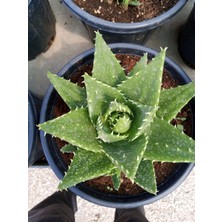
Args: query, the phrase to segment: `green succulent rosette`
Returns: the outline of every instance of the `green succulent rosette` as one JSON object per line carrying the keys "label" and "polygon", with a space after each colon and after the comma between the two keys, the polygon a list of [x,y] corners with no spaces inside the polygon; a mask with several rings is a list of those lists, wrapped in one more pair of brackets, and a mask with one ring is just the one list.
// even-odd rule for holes
{"label": "green succulent rosette", "polygon": [[108,175],[112,176],[115,189],[118,189],[121,183],[121,179],[120,175],[122,171],[131,181],[136,183],[145,190],[153,194],[157,194],[157,189],[155,173],[153,165],[153,161],[180,162],[194,162],[195,158],[194,140],[169,123],[190,100],[194,95],[194,83],[190,83],[185,85],[170,89],[161,90],[162,77],[165,58],[166,49],[161,49],[160,53],[153,58],[148,64],[147,59],[147,54],[144,55],[127,76],[115,56],[106,44],[101,35],[97,31],[92,76],[84,74],[85,87],[80,87],[76,84],[54,74],[48,72],[48,77],[55,88],[70,109],[68,113],[39,125],[39,129],[61,139],[69,143],[61,150],[64,152],[74,152],[74,157],[64,177],[59,185],[59,189],[65,189],[82,182],[104,175]]}

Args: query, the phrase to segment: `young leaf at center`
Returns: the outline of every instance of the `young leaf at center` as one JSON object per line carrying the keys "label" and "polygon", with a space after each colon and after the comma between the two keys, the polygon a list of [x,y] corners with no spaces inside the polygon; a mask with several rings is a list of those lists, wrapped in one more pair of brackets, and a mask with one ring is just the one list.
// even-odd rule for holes
{"label": "young leaf at center", "polygon": [[116,100],[120,102],[124,102],[125,100],[124,96],[115,88],[101,82],[92,77],[85,73],[84,77],[85,87],[86,85],[87,98],[89,114],[92,122],[96,124],[98,116],[104,113],[108,107],[111,101],[112,101]]}

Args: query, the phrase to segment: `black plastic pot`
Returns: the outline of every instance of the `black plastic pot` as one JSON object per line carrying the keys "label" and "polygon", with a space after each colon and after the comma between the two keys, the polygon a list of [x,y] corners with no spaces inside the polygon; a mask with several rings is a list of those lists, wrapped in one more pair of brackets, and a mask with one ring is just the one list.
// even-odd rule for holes
{"label": "black plastic pot", "polygon": [[29,90],[28,93],[28,167],[29,167],[35,163],[37,161],[44,156],[44,155],[40,141],[39,135],[39,131],[36,125],[37,124],[39,123],[39,117],[41,106],[42,101],[38,98],[33,95]]}
{"label": "black plastic pot", "polygon": [[[189,174],[194,166],[194,163],[183,163],[178,165],[178,167],[169,178],[159,185],[158,188],[159,192],[156,196],[146,192],[136,195],[121,196],[108,194],[93,190],[82,183],[69,188],[70,191],[91,202],[108,207],[119,208],[133,208],[151,203],[162,198],[171,192],[182,183]],[[64,173],[68,168],[63,159],[60,151],[56,144],[55,139],[51,135],[47,134],[44,137],[44,132],[40,130],[40,135],[41,141],[46,158],[49,164],[54,172],[60,180],[64,177]],[[80,67],[86,64],[92,64],[94,56],[94,49],[91,49],[74,58],[70,61],[59,71],[58,75],[63,77],[69,79],[71,75],[75,75],[75,71]],[[40,124],[50,119],[56,118],[53,115],[53,106],[55,105],[58,95],[55,89],[50,85],[45,95],[42,106],[40,118]],[[122,43],[110,44],[113,53],[130,54],[142,56],[146,51],[151,59],[157,52],[151,49],[139,45]],[[176,79],[182,84],[187,83],[191,81],[185,72],[181,68],[168,58],[165,59],[165,67],[173,76]],[[194,116],[194,101],[189,103]],[[193,127],[194,125],[194,117],[193,119]],[[194,136],[194,129],[193,131],[193,138]]]}
{"label": "black plastic pot", "polygon": [[31,60],[36,58],[36,56],[43,52],[47,51],[47,50],[51,45],[54,39],[56,34],[55,23],[56,22],[54,14],[52,10],[48,1],[49,0],[29,0],[28,3],[28,60]]}
{"label": "black plastic pot", "polygon": [[166,12],[152,19],[146,20],[142,22],[130,23],[115,23],[98,18],[88,13],[80,8],[71,0],[63,0],[64,3],[72,13],[76,16],[83,22],[87,29],[92,40],[94,41],[95,35],[95,31],[98,29],[103,36],[104,40],[108,43],[122,42],[129,43],[145,44],[147,41],[152,31],[158,27],[166,22],[183,8],[187,1],[188,0],[179,0],[176,5]]}
{"label": "black plastic pot", "polygon": [[195,5],[194,5],[192,10],[185,23],[182,27],[179,34],[178,46],[178,50],[183,61],[189,66],[194,69],[195,67]]}

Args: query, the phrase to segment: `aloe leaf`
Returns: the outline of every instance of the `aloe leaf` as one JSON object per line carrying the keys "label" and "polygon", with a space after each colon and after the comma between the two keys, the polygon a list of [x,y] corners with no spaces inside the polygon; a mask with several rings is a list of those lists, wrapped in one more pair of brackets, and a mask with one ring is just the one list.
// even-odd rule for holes
{"label": "aloe leaf", "polygon": [[162,77],[166,49],[161,49],[160,53],[154,57],[152,61],[148,63],[146,68],[141,70],[142,71],[137,72],[137,74],[127,78],[128,79],[123,82],[118,87],[118,89],[121,90],[124,95],[128,98],[137,102],[141,104],[155,107],[157,106],[159,102],[159,98],[161,89]]}
{"label": "aloe leaf", "polygon": [[62,98],[67,105],[68,105],[70,109],[74,109],[79,108],[83,106],[85,107],[87,104],[86,98],[86,94],[85,89],[63,78],[49,72],[48,71],[47,75],[50,81],[56,90]]}
{"label": "aloe leaf", "polygon": [[195,141],[191,138],[169,123],[157,118],[156,117],[154,121],[151,125],[151,130],[152,132],[149,138],[149,141],[146,150],[144,154],[144,158],[150,160],[168,162],[195,162]]}
{"label": "aloe leaf", "polygon": [[121,4],[125,6],[128,6],[130,1],[131,0],[121,0]]}
{"label": "aloe leaf", "polygon": [[97,124],[96,126],[98,134],[98,138],[102,139],[105,142],[114,142],[125,139],[128,135],[128,132],[131,126],[132,121],[133,117],[133,114],[129,107],[123,104],[119,103],[116,100],[111,102],[110,103],[106,111],[103,116],[99,116],[97,120]]}
{"label": "aloe leaf", "polygon": [[99,143],[96,138],[97,137],[97,133],[94,127],[89,118],[87,108],[79,108],[81,109],[72,110],[68,113],[61,116],[55,119],[47,121],[47,122],[40,124],[39,125],[39,129],[42,130],[46,133],[48,133],[55,137],[57,137],[73,145],[80,147],[84,149],[89,150],[96,152],[101,152],[101,148]]}
{"label": "aloe leaf", "polygon": [[137,6],[141,5],[141,2],[138,0],[131,0],[129,3],[129,5],[133,6]]}
{"label": "aloe leaf", "polygon": [[99,177],[100,176],[105,175],[111,171],[114,167],[114,166],[110,160],[105,154],[101,153],[96,153],[89,151],[81,149],[78,149],[75,154],[74,158],[70,165],[68,170],[58,187],[60,189],[66,189],[79,183],[82,182]]}
{"label": "aloe leaf", "polygon": [[124,102],[125,100],[123,95],[115,88],[96,80],[96,79],[86,74],[84,76],[84,80],[86,88],[88,105],[89,114],[92,121],[95,125],[99,115],[104,113],[108,107],[111,101],[112,101],[116,100],[120,102]]}
{"label": "aloe leaf", "polygon": [[120,0],[121,4],[125,7],[128,7],[128,5],[134,6],[138,6],[142,3],[140,1],[136,0]]}
{"label": "aloe leaf", "polygon": [[68,144],[66,145],[60,149],[61,152],[66,153],[72,153],[76,152],[77,148],[77,147],[70,144]]}
{"label": "aloe leaf", "polygon": [[147,138],[143,135],[142,135],[136,139],[135,140],[130,142],[131,141],[124,140],[112,143],[106,143],[102,142],[102,148],[108,157],[109,157],[119,170],[120,170],[129,178],[133,181],[143,155],[146,148],[147,142]]}
{"label": "aloe leaf", "polygon": [[106,121],[100,116],[99,115],[97,122],[96,129],[98,134],[98,138],[108,143],[115,142],[126,139],[128,137],[128,133],[123,134],[119,135],[121,134],[115,134],[111,131],[110,130],[109,126],[108,126]]}
{"label": "aloe leaf", "polygon": [[155,194],[157,193],[157,189],[155,173],[153,165],[153,162],[149,160],[142,160],[139,166],[137,173],[136,172],[135,183],[137,184],[145,190],[150,193]]}
{"label": "aloe leaf", "polygon": [[113,185],[115,190],[118,190],[121,184],[121,171],[117,169],[113,170],[115,171],[114,176],[113,174],[112,179]]}
{"label": "aloe leaf", "polygon": [[97,79],[97,80],[114,87],[121,82],[126,79],[126,77],[122,67],[117,59],[103,39],[101,34],[98,32],[96,32],[95,48],[94,59],[93,67],[92,76]]}
{"label": "aloe leaf", "polygon": [[134,117],[132,122],[131,127],[129,131],[129,135],[128,139],[131,140],[133,140],[140,136],[142,134],[148,131],[148,128],[152,122],[156,112],[157,108],[155,107],[148,106],[139,104],[138,103],[134,101],[130,101],[129,104],[130,109],[133,111]]}
{"label": "aloe leaf", "polygon": [[147,64],[147,53],[145,53],[143,57],[140,58],[142,59],[140,59],[129,73],[128,75],[129,77],[134,75],[145,68],[146,68]]}
{"label": "aloe leaf", "polygon": [[162,90],[161,92],[159,104],[159,108],[156,114],[158,116],[157,117],[165,119],[167,121],[171,121],[178,113],[190,100],[194,96],[195,92],[195,84],[191,82],[192,83],[190,83],[180,86],[174,88]]}

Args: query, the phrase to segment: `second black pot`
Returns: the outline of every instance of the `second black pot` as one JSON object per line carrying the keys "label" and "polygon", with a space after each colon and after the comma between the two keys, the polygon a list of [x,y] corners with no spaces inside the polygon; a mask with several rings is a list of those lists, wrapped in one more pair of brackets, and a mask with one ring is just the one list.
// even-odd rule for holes
{"label": "second black pot", "polygon": [[121,42],[128,43],[145,44],[147,41],[152,31],[166,22],[172,17],[178,13],[184,6],[188,0],[179,0],[174,7],[157,17],[140,22],[130,23],[116,23],[104,20],[96,17],[88,13],[80,8],[71,0],[63,0],[64,3],[70,11],[82,21],[86,27],[93,42],[95,38],[95,31],[98,30],[103,36],[104,40],[108,43],[112,43]]}
{"label": "second black pot", "polygon": [[[69,188],[70,191],[89,201],[103,206],[117,208],[132,208],[149,204],[166,196],[179,186],[186,178],[189,174],[194,166],[194,163],[181,163],[173,173],[162,183],[158,187],[159,192],[156,196],[146,192],[135,195],[127,195],[122,196],[115,194],[109,194],[94,190],[88,187],[83,182],[77,185]],[[54,138],[48,134],[44,135],[44,131],[40,131],[40,135],[41,141],[45,155],[50,166],[60,180],[64,177],[64,172],[67,171],[68,167],[65,163],[62,157],[59,149]],[[91,49],[74,58],[65,65],[60,71],[58,75],[63,77],[69,79],[71,75],[75,75],[77,69],[86,64],[92,64],[94,56],[94,49]],[[132,44],[118,43],[116,44],[111,44],[110,47],[115,54],[127,54],[143,56],[145,52],[148,53],[149,59],[155,56],[157,52],[149,48]],[[53,115],[53,108],[59,95],[51,84],[45,95],[42,106],[40,118],[40,124],[48,120],[55,118]],[[176,64],[168,58],[165,59],[165,67],[180,84],[185,84],[191,81],[185,72]],[[194,101],[190,102],[190,107],[193,114],[193,133],[192,137],[194,137]]]}

